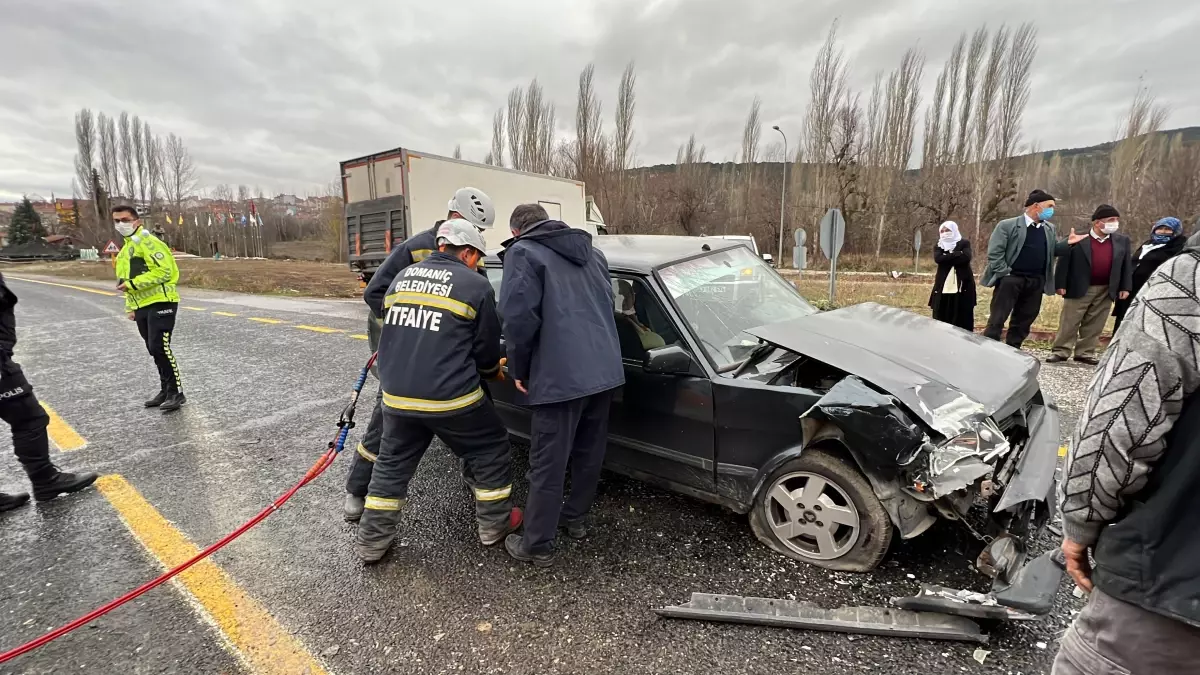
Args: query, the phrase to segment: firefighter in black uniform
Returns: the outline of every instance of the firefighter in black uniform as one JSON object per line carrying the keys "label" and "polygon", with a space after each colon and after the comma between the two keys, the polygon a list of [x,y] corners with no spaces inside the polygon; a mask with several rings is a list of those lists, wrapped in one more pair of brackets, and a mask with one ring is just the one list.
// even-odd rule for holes
{"label": "firefighter in black uniform", "polygon": [[[370,308],[368,326],[369,344],[372,352],[377,352],[384,308],[385,295],[399,273],[412,264],[421,262],[437,250],[436,231],[444,221],[437,221],[433,227],[406,240],[393,250],[372,277],[364,293],[364,299]],[[377,457],[382,430],[382,389],[378,396],[366,431],[351,459],[342,514],[347,522],[355,522],[361,517],[374,463]],[[492,227],[495,220],[495,211],[489,196],[477,188],[465,187],[457,191],[448,203],[447,220],[457,218],[467,220],[482,232]],[[480,266],[478,271],[487,278],[484,269]],[[378,379],[378,366],[372,372]]]}
{"label": "firefighter in black uniform", "polygon": [[[9,289],[0,274],[0,416],[11,428],[14,451],[32,484],[34,497],[38,502],[51,500],[63,494],[76,492],[89,486],[99,477],[94,473],[73,474],[60,471],[50,460],[47,427],[50,419],[36,397],[20,366],[13,359],[13,352],[17,339],[14,307],[17,302],[15,294]],[[0,493],[0,512],[14,509],[28,502],[29,494],[21,493],[15,495]]]}
{"label": "firefighter in black uniform", "polygon": [[444,222],[437,231],[438,252],[407,268],[394,281],[385,300],[386,310],[378,353],[383,405],[383,435],[357,532],[356,549],[363,562],[372,563],[382,558],[395,538],[410,481],[435,434],[466,464],[472,474],[479,537],[484,546],[498,543],[521,525],[521,510],[512,506],[511,449],[506,429],[482,387],[481,378],[502,378],[501,329],[491,285],[474,271],[484,254],[484,238],[472,224],[460,218]]}

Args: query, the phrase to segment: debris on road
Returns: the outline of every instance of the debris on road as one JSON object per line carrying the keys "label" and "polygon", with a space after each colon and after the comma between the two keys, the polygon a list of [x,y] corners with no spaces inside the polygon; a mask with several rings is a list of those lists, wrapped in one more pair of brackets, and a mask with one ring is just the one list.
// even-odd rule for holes
{"label": "debris on road", "polygon": [[935,612],[970,618],[994,620],[1034,620],[1039,616],[1000,605],[992,595],[962,590],[946,588],[936,585],[922,584],[921,590],[916,596],[903,598],[893,598],[891,602],[901,609],[919,612]]}
{"label": "debris on road", "polygon": [[825,610],[809,602],[699,593],[693,593],[689,603],[657,609],[656,614],[670,618],[691,619],[869,635],[969,641],[986,644],[988,639],[974,622],[962,617],[926,612],[917,612],[880,607],[859,606]]}
{"label": "debris on road", "polygon": [[979,648],[981,649],[976,649],[973,653],[973,658],[979,663],[983,665],[988,655],[992,652]]}

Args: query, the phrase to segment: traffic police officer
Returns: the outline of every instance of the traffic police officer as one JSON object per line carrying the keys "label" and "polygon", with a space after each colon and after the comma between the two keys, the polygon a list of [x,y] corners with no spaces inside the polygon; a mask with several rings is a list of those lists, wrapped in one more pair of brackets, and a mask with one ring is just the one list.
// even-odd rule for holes
{"label": "traffic police officer", "polygon": [[169,247],[156,236],[142,228],[138,214],[133,206],[119,205],[112,208],[114,226],[124,239],[124,244],[116,259],[117,289],[125,292],[125,308],[129,319],[136,322],[142,338],[157,367],[160,380],[160,391],[143,405],[148,408],[158,407],[163,413],[177,410],[187,401],[183,393],[180,373],[170,344],[180,300],[176,287],[179,279],[179,269]]}
{"label": "traffic police officer", "polygon": [[[364,292],[364,299],[370,309],[368,325],[369,344],[372,352],[377,351],[384,310],[385,295],[399,272],[411,265],[422,261],[437,250],[436,235],[438,227],[446,221],[437,221],[433,227],[409,238],[392,251],[375,273]],[[367,429],[351,460],[342,514],[347,522],[355,522],[361,517],[374,463],[377,457],[382,430],[382,389],[377,398]],[[491,199],[482,191],[469,186],[456,191],[448,203],[447,219],[461,218],[469,222],[482,232],[491,228],[495,220],[495,212]],[[478,271],[487,277],[481,265]],[[372,372],[378,377],[378,366]]]}
{"label": "traffic police officer", "polygon": [[[11,428],[14,452],[31,482],[35,499],[40,502],[53,499],[64,493],[73,493],[89,486],[98,478],[96,473],[74,474],[60,471],[50,460],[47,427],[50,419],[36,397],[20,366],[13,359],[13,352],[17,339],[14,308],[18,299],[0,276],[0,416]],[[0,512],[16,509],[29,501],[28,493],[8,494],[0,493]]]}
{"label": "traffic police officer", "polygon": [[356,549],[363,562],[372,563],[382,558],[395,538],[410,481],[435,434],[466,464],[472,474],[479,538],[484,545],[496,544],[521,525],[521,510],[512,507],[511,450],[506,429],[482,387],[481,378],[502,377],[501,328],[491,284],[474,271],[486,251],[483,237],[473,224],[461,218],[445,221],[437,230],[438,252],[404,269],[391,285],[384,304],[386,309],[378,353],[383,405],[383,435],[357,532]]}

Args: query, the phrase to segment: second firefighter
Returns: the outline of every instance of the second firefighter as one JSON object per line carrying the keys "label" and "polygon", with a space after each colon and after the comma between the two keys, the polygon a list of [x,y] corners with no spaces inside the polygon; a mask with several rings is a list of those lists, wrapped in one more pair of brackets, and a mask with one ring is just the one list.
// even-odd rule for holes
{"label": "second firefighter", "polygon": [[356,539],[356,549],[363,562],[376,562],[384,556],[396,536],[409,485],[421,459],[436,434],[464,462],[473,479],[478,534],[482,545],[495,545],[520,526],[523,514],[512,506],[511,449],[507,431],[482,387],[482,378],[502,378],[501,328],[490,283],[475,271],[487,247],[480,232],[468,221],[452,218],[438,228],[436,241],[438,251],[401,271],[388,290],[378,352],[378,369],[383,395],[383,433]]}

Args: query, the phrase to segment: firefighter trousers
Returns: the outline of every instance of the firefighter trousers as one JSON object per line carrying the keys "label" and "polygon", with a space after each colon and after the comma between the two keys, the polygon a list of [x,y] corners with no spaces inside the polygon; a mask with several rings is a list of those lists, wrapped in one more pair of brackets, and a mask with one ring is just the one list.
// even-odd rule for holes
{"label": "firefighter trousers", "polygon": [[369,510],[396,511],[401,509],[407,497],[409,483],[435,434],[467,465],[475,482],[473,490],[476,503],[477,518],[481,528],[491,528],[507,523],[512,508],[511,449],[507,431],[490,401],[485,400],[483,404],[465,413],[441,417],[415,417],[383,411],[383,432],[378,455],[371,475],[365,508]]}
{"label": "firefighter trousers", "polygon": [[161,392],[182,392],[182,383],[180,373],[170,343],[175,324],[178,307],[178,303],[164,302],[141,307],[135,311],[135,319],[141,336],[159,372]]}
{"label": "firefighter trousers", "polygon": [[[365,433],[351,458],[346,485],[346,493],[362,498],[367,495],[374,465],[378,456],[383,430],[382,389],[377,394],[374,407]],[[467,485],[473,489],[475,484],[469,465],[460,458],[459,462],[461,471]],[[484,390],[488,392],[485,383]]]}

